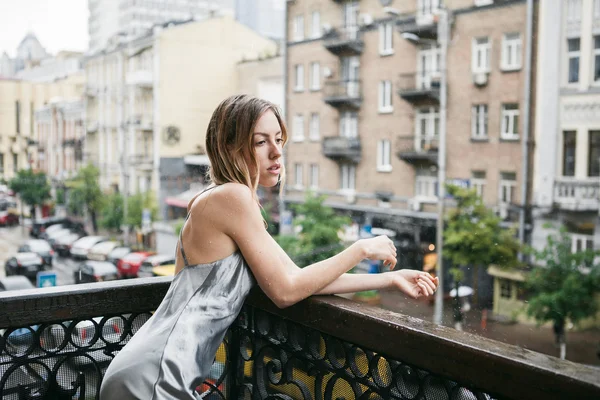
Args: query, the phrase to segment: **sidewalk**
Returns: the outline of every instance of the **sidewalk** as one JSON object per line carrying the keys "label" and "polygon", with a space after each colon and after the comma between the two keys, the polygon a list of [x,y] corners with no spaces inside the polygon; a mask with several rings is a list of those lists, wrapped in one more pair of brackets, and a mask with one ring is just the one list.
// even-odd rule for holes
{"label": "sidewalk", "polygon": [[[482,329],[480,312],[472,310],[468,314],[463,322],[465,331],[509,344],[514,345],[537,352],[557,357],[559,356],[559,349],[555,344],[552,329],[548,327],[538,327],[534,325],[515,323],[505,323],[488,320],[486,329]],[[567,331],[567,342],[566,359],[575,362],[600,367],[600,359],[596,354],[600,345],[600,329],[595,329],[577,332]],[[426,301],[410,299],[397,292],[386,292],[382,291],[380,307],[403,314],[429,321],[433,319],[433,306]],[[451,303],[448,301],[444,303],[444,319],[442,323],[446,326],[453,327]]]}

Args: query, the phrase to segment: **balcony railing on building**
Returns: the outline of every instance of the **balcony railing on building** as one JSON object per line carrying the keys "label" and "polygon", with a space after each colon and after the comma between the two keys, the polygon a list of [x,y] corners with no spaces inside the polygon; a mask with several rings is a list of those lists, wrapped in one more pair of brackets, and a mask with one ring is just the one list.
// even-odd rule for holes
{"label": "balcony railing on building", "polygon": [[439,137],[436,135],[420,135],[416,136],[399,136],[397,142],[397,156],[402,160],[412,164],[420,164],[427,163],[437,165],[438,159]]}
{"label": "balcony railing on building", "polygon": [[98,130],[99,129],[99,125],[98,121],[88,121],[86,125],[86,129],[87,133],[91,134],[92,133],[96,133]]}
{"label": "balcony railing on building", "polygon": [[126,81],[127,85],[131,85],[136,86],[143,88],[151,89],[153,86],[153,72],[150,70],[135,70],[137,71],[132,71],[128,73],[126,77]]}
{"label": "balcony railing on building", "polygon": [[422,71],[417,73],[401,74],[399,76],[398,87],[398,95],[403,99],[412,103],[418,103],[426,101],[437,103],[439,103],[440,89],[440,71]]}
{"label": "balcony railing on building", "polygon": [[130,119],[130,123],[137,129],[144,131],[153,131],[153,116],[147,113],[145,114],[136,114]]}
{"label": "balcony railing on building", "polygon": [[151,171],[153,168],[153,158],[151,154],[147,153],[139,153],[141,154],[136,154],[129,157],[129,164],[134,167],[140,170],[144,170]]}
{"label": "balcony railing on building", "polygon": [[600,201],[600,178],[597,177],[593,178],[581,179],[570,177],[556,177],[554,184],[554,202],[561,208],[566,210],[581,211],[593,211],[599,209]]}
{"label": "balcony railing on building", "polygon": [[[438,34],[438,5],[425,4],[418,9],[414,19],[406,20],[398,20],[397,24],[398,30],[402,33],[409,33],[415,35],[421,39],[433,40],[437,40]],[[431,0],[433,3],[435,0]]]}
{"label": "balcony railing on building", "polygon": [[358,55],[362,53],[364,48],[364,43],[359,26],[343,26],[341,27],[335,28],[325,33],[324,42],[325,48],[335,55]]}
{"label": "balcony railing on building", "polygon": [[362,101],[361,82],[358,80],[344,80],[338,81],[326,82],[324,86],[323,100],[328,104],[334,107],[342,108],[353,108],[355,109],[360,108]]}
{"label": "balcony railing on building", "polygon": [[[201,398],[220,399],[402,399],[585,399],[600,398],[600,379],[594,369],[448,328],[335,296],[316,296],[285,309],[279,309],[255,287],[219,348],[209,378],[195,389]],[[0,328],[4,330],[0,338],[0,399],[96,399],[103,375],[113,358],[150,317],[166,294],[172,277],[164,277],[97,283],[0,293]]]}
{"label": "balcony railing on building", "polygon": [[344,162],[359,163],[361,159],[361,143],[358,137],[333,136],[331,137],[324,137],[322,143],[323,155],[334,160]]}

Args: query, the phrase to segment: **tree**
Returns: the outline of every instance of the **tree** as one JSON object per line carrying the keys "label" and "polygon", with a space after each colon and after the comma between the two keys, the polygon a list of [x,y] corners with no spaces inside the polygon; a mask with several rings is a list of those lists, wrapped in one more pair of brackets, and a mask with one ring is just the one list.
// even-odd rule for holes
{"label": "tree", "polygon": [[128,203],[127,224],[132,227],[141,228],[142,226],[142,214],[144,209],[149,209],[151,214],[151,220],[155,221],[158,214],[158,208],[152,192],[149,191],[145,193],[138,193],[128,197]]}
{"label": "tree", "polygon": [[[521,248],[521,243],[515,238],[514,229],[507,230],[500,226],[501,219],[491,210],[485,206],[481,198],[476,194],[475,190],[464,189],[454,185],[448,185],[447,190],[457,203],[456,207],[450,210],[447,215],[444,233],[444,257],[452,261],[453,266],[451,272],[458,293],[459,282],[464,278],[460,266],[470,266],[474,268],[473,295],[475,305],[477,305],[477,289],[478,267],[494,264],[500,267],[514,267],[518,265],[517,255]],[[454,316],[460,318],[460,314]]]}
{"label": "tree", "polygon": [[547,237],[546,245],[542,250],[528,249],[539,263],[528,275],[524,286],[529,292],[527,314],[532,317],[540,324],[550,321],[553,325],[557,343],[560,345],[560,358],[564,359],[566,355],[566,346],[565,325],[568,320],[575,324],[586,318],[595,316],[599,308],[597,296],[600,290],[600,263],[596,257],[600,256],[600,251],[586,250],[572,253],[571,244],[571,238],[564,228],[560,228],[558,235],[551,235]]}
{"label": "tree", "polygon": [[46,174],[43,172],[35,172],[30,169],[24,169],[18,171],[16,175],[9,183],[11,190],[19,194],[21,201],[29,205],[30,207],[30,212],[32,221],[35,221],[35,210],[36,206],[40,206],[47,200],[51,198],[50,190],[51,190]]}
{"label": "tree", "polygon": [[75,178],[69,181],[68,185],[71,189],[70,199],[78,206],[84,206],[87,210],[91,219],[94,233],[97,233],[98,226],[97,221],[97,214],[101,211],[103,203],[103,194],[99,186],[98,182],[100,174],[99,170],[91,163],[79,170]]}
{"label": "tree", "polygon": [[281,235],[274,238],[292,259],[301,266],[309,265],[324,260],[338,253],[343,245],[338,234],[344,226],[351,224],[351,218],[337,215],[332,208],[322,205],[326,198],[325,196],[317,196],[310,192],[306,195],[304,204],[292,205],[297,217],[294,222],[295,226],[300,228],[299,236]]}
{"label": "tree", "polygon": [[122,195],[119,193],[113,193],[113,194],[106,196],[101,213],[100,225],[104,228],[115,232],[119,232],[124,220],[124,201]]}

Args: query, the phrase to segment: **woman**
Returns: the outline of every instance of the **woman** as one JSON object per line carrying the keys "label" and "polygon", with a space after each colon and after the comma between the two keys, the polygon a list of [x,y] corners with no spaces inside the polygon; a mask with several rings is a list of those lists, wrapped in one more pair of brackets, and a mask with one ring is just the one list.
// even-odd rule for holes
{"label": "woman", "polygon": [[190,201],[186,221],[181,231],[177,252],[176,275],[161,305],[110,364],[104,378],[100,395],[100,400],[157,399],[195,399],[194,391],[207,376],[218,348],[228,328],[236,318],[249,291],[256,282],[277,307],[286,307],[315,294],[330,294],[394,287],[414,298],[434,294],[438,283],[427,273],[411,270],[403,270],[379,274],[358,275],[344,274],[363,259],[381,260],[392,269],[396,263],[396,250],[391,240],[385,236],[359,240],[335,256],[300,270],[266,231],[256,193],[258,185],[274,187],[284,175],[282,149],[287,139],[286,127],[277,108],[266,101],[241,94],[224,100],[214,111],[206,133],[206,148],[211,163],[210,176],[213,185]]}

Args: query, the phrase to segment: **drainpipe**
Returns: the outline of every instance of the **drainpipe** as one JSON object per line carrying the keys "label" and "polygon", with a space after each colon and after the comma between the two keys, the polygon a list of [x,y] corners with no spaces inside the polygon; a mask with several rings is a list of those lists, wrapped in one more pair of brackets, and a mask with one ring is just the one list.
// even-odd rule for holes
{"label": "drainpipe", "polygon": [[[524,244],[525,238],[525,222],[526,212],[528,208],[528,198],[527,194],[529,179],[529,159],[530,125],[531,97],[531,81],[533,34],[533,0],[527,0],[526,44],[525,59],[525,64],[524,107],[523,128],[522,153],[522,169],[521,192],[521,206],[519,216],[519,228],[518,237],[520,242]],[[520,262],[524,260],[524,254],[520,253],[519,258]]]}
{"label": "drainpipe", "polygon": [[[288,2],[284,0],[284,29],[283,42],[281,46],[283,59],[283,92],[284,92],[282,108],[283,120],[287,122],[288,96],[288,52],[287,48],[288,38]],[[282,234],[282,216],[285,210],[284,193],[284,186],[281,186],[278,199],[279,213],[279,234]],[[284,170],[286,166],[286,148],[284,147],[282,151]]]}

